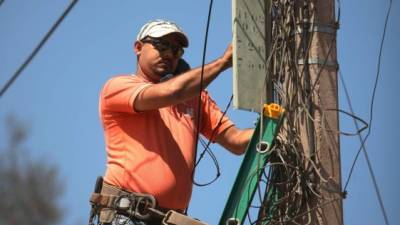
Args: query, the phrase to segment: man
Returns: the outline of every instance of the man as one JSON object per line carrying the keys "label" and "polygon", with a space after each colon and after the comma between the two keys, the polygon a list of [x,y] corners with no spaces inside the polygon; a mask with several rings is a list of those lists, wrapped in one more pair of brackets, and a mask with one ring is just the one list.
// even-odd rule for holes
{"label": "man", "polygon": [[[104,185],[131,193],[148,194],[155,197],[157,204],[157,208],[163,211],[171,209],[183,213],[189,204],[192,190],[192,174],[194,166],[197,121],[200,120],[200,133],[212,141],[218,143],[233,153],[238,155],[243,153],[251,137],[253,129],[242,130],[237,128],[220,110],[204,89],[201,94],[201,114],[198,115],[198,103],[201,80],[201,68],[182,70],[185,63],[181,58],[184,52],[183,48],[188,47],[189,42],[185,33],[174,22],[163,20],[157,20],[149,22],[143,26],[137,36],[134,46],[134,50],[137,56],[137,70],[135,75],[123,75],[112,78],[104,85],[100,98],[100,114],[104,129],[107,154],[107,167],[104,179]],[[230,45],[220,58],[204,66],[203,81],[203,88],[207,87],[220,73],[232,66],[232,46]],[[147,224],[134,218],[130,222],[128,217],[119,217],[114,219],[114,224],[121,221],[133,224]]]}

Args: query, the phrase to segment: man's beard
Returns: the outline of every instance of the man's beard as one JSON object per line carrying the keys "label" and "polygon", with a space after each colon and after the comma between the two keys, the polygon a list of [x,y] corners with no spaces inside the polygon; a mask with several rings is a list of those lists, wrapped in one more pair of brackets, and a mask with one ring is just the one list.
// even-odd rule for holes
{"label": "man's beard", "polygon": [[161,71],[156,69],[153,71],[160,79],[160,81],[166,80],[170,78],[170,76],[171,78],[173,73],[169,70],[170,69]]}

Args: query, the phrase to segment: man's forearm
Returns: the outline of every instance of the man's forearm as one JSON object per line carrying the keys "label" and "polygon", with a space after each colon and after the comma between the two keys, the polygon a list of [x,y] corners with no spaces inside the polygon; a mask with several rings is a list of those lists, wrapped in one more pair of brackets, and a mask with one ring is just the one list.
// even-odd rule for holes
{"label": "man's forearm", "polygon": [[246,148],[253,134],[254,130],[252,129],[247,129],[241,130],[234,126],[232,126],[222,133],[217,137],[216,141],[231,152],[237,155],[239,155],[243,154],[246,150]]}
{"label": "man's forearm", "polygon": [[166,85],[170,85],[177,90],[174,97],[179,101],[183,101],[194,97],[198,95],[199,93],[201,82],[202,82],[202,89],[206,88],[218,75],[226,69],[224,59],[220,58],[204,66],[203,77],[202,81],[201,80],[202,67],[199,67],[188,71],[166,82],[170,82]]}

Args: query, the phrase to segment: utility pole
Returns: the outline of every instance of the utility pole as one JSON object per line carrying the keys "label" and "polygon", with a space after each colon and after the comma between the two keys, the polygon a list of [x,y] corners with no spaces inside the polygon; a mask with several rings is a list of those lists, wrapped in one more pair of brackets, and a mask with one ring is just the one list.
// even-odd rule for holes
{"label": "utility pole", "polygon": [[[339,139],[337,71],[338,67],[336,48],[336,31],[338,27],[335,20],[335,9],[334,0],[309,0],[289,1],[280,0],[272,1],[271,8],[266,8],[266,12],[272,19],[271,31],[266,33],[272,36],[270,51],[272,58],[269,74],[272,79],[275,101],[286,109],[286,118],[281,130],[277,148],[278,159],[271,163],[277,165],[273,172],[279,177],[270,184],[277,186],[279,199],[276,205],[278,210],[271,217],[274,223],[285,224],[338,225],[343,225],[343,219],[342,198]],[[271,201],[266,195],[263,206],[271,205]],[[268,215],[260,213],[259,220]]]}
{"label": "utility pole", "polygon": [[[266,182],[265,192],[260,191],[261,184],[258,188],[259,201],[262,201],[256,222],[257,225],[280,224],[343,225],[343,219],[339,140],[337,72],[338,66],[336,54],[336,31],[338,27],[335,20],[335,9],[334,0],[233,0],[234,50],[233,58],[234,86],[234,107],[261,112],[259,105],[268,102],[273,102],[283,107],[284,113],[276,126],[279,132],[268,132],[274,135],[267,150],[265,158],[268,166],[259,163],[255,170],[245,164],[255,160],[248,159],[253,147],[261,143],[258,138],[252,139],[219,224],[243,224],[243,218],[246,213],[251,223],[255,222],[247,212],[255,192],[253,179],[243,178],[250,174],[259,183]],[[260,134],[268,133],[266,126],[260,126]]]}
{"label": "utility pole", "polygon": [[319,187],[315,187],[320,196],[311,195],[311,203],[308,208],[304,208],[303,211],[309,214],[306,220],[311,219],[311,225],[343,225],[343,215],[341,185],[340,154],[339,141],[338,102],[337,67],[338,69],[336,46],[336,31],[338,27],[335,21],[335,7],[334,0],[304,0],[299,2],[296,8],[296,16],[299,27],[296,28],[296,40],[298,52],[303,52],[303,58],[298,58],[298,64],[304,78],[304,84],[306,96],[306,106],[312,118],[304,119],[301,128],[301,142],[304,148],[304,154],[309,156],[316,166],[322,176],[314,176],[314,183]]}

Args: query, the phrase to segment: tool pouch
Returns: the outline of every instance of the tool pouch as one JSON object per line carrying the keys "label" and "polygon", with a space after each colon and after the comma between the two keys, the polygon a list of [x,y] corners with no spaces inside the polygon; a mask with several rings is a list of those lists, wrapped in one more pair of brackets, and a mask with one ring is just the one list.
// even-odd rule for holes
{"label": "tool pouch", "polygon": [[[112,222],[114,219],[117,211],[113,208],[103,208],[100,210],[99,221],[102,223],[112,223]],[[129,194],[130,193],[121,190],[108,184],[103,182],[103,187],[101,191],[102,196],[103,195],[110,196],[120,196]]]}
{"label": "tool pouch", "polygon": [[89,225],[92,225],[93,223],[94,218],[97,217],[100,223],[111,223],[113,220],[115,216],[116,210],[112,208],[106,207],[103,206],[110,205],[110,200],[112,199],[102,197],[105,195],[116,195],[120,194],[121,191],[115,188],[113,188],[109,185],[105,183],[104,183],[103,179],[100,175],[96,181],[94,193],[93,192],[89,200],[92,207],[89,221]]}
{"label": "tool pouch", "polygon": [[[87,224],[91,225],[94,224],[93,221],[96,218],[94,217],[98,217],[98,216],[100,208],[98,204],[97,206],[97,203],[91,201],[91,199],[90,198],[91,205],[91,209],[89,219],[89,223]],[[94,190],[94,194],[98,194],[101,192],[103,184],[103,180],[102,176],[98,176],[100,177],[97,177]]]}

